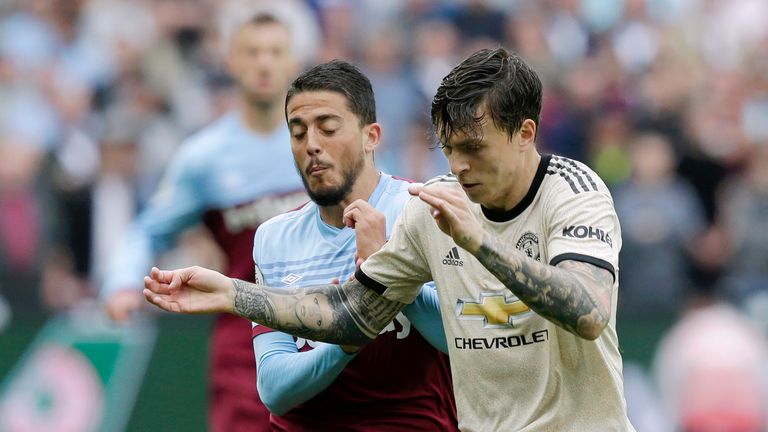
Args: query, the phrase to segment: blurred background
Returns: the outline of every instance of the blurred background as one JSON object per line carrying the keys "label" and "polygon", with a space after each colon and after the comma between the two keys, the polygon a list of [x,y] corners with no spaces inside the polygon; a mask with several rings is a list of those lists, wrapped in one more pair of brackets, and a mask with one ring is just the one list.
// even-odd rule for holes
{"label": "blurred background", "polygon": [[[0,378],[9,392],[11,378],[25,362],[24,354],[49,320],[65,311],[93,308],[106,259],[126,227],[150,196],[178,143],[232,106],[236,92],[224,69],[221,36],[230,20],[254,4],[272,3],[296,31],[296,45],[306,65],[335,58],[351,59],[371,78],[377,98],[378,117],[385,133],[376,162],[389,173],[420,180],[448,171],[441,153],[428,149],[434,142],[429,123],[429,103],[444,74],[477,48],[502,45],[515,50],[538,70],[546,86],[538,143],[540,151],[573,157],[593,167],[611,188],[623,230],[617,327],[625,366],[625,388],[631,419],[638,431],[768,431],[768,137],[768,2],[764,0],[278,0],[0,0]],[[125,421],[112,430],[205,430],[205,373],[209,321],[208,317],[152,317],[152,330],[134,328],[139,338],[152,332],[146,371],[138,367],[136,401],[125,399]],[[221,256],[203,232],[192,232],[165,258],[166,262],[220,265]],[[13,405],[0,401],[0,430],[79,430],[15,427],[2,419]]]}

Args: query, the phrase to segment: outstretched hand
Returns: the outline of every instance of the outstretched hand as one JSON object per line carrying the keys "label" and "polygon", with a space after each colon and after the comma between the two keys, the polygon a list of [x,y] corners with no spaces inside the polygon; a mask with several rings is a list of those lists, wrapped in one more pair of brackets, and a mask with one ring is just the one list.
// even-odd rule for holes
{"label": "outstretched hand", "polygon": [[409,186],[409,194],[417,196],[431,207],[431,214],[441,231],[452,237],[456,244],[471,253],[475,253],[482,244],[484,231],[470,210],[463,192],[456,189],[434,185],[427,187],[418,183]]}
{"label": "outstretched hand", "polygon": [[147,301],[162,309],[170,312],[191,314],[224,313],[233,311],[234,295],[231,279],[215,271],[196,266],[175,270],[159,270],[156,266],[152,268],[149,275],[144,278],[145,289],[143,293]]}

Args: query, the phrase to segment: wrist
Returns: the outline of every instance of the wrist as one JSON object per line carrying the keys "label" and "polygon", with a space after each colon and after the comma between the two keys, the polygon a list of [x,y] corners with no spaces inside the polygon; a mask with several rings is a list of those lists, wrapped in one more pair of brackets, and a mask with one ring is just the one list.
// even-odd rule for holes
{"label": "wrist", "polygon": [[481,230],[479,235],[473,236],[469,238],[466,243],[461,247],[463,248],[473,255],[477,254],[481,248],[483,244],[485,234],[485,230]]}
{"label": "wrist", "polygon": [[226,313],[237,314],[235,306],[236,297],[239,287],[237,279],[226,277],[228,285],[228,289],[223,290],[224,294],[223,304],[222,306],[223,310],[222,312]]}

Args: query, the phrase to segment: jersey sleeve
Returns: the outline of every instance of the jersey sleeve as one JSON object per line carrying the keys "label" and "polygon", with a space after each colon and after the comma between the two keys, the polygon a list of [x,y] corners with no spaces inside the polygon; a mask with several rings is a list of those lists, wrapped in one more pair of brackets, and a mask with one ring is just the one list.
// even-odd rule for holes
{"label": "jersey sleeve", "polygon": [[[332,383],[355,356],[344,353],[339,346],[330,344],[321,344],[314,349],[299,353],[294,337],[252,322],[253,345],[257,366],[257,385],[261,399],[270,411],[277,415],[281,415],[298,405],[312,398],[324,390]],[[253,257],[254,261],[255,280],[257,284],[265,284],[264,278],[259,266],[265,246],[264,229],[257,229],[254,239]]]}
{"label": "jersey sleeve", "polygon": [[203,190],[197,167],[199,160],[192,153],[180,151],[178,155],[171,161],[158,190],[121,240],[116,250],[110,258],[102,289],[102,296],[123,288],[142,287],[143,276],[147,273],[154,256],[172,246],[179,234],[185,229],[198,222],[204,206]]}
{"label": "jersey sleeve", "polygon": [[434,283],[428,283],[423,286],[419,294],[414,301],[403,309],[403,313],[422,336],[426,340],[434,347],[447,355],[448,351],[444,328],[440,311],[438,295]]}
{"label": "jersey sleeve", "polygon": [[419,234],[417,212],[424,211],[421,201],[417,199],[411,199],[407,204],[395,223],[389,240],[382,248],[367,259],[356,272],[355,276],[358,281],[390,300],[405,303],[411,303],[419,293],[421,285],[432,280],[430,268],[421,248],[423,242]]}
{"label": "jersey sleeve", "polygon": [[556,265],[565,260],[572,260],[586,262],[610,271],[615,280],[617,276],[619,251],[621,246],[621,236],[619,222],[610,195],[606,192],[598,191],[596,192],[587,192],[571,195],[567,199],[554,202],[549,223],[548,249],[551,265]]}
{"label": "jersey sleeve", "polygon": [[253,343],[257,366],[257,386],[261,400],[273,414],[281,415],[298,405],[312,398],[324,390],[334,381],[347,365],[356,355],[345,354],[339,346],[330,344],[321,344],[311,351],[299,352],[293,337],[282,332],[271,332],[261,334],[253,339]]}

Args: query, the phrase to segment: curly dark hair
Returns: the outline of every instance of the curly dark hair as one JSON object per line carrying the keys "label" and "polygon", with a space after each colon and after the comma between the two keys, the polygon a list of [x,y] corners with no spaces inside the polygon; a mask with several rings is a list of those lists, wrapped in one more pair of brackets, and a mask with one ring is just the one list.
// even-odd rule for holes
{"label": "curly dark hair", "polygon": [[478,108],[485,105],[485,113],[489,115],[495,126],[511,135],[517,132],[525,119],[531,119],[539,124],[542,101],[542,83],[535,71],[518,55],[503,48],[479,50],[456,66],[442,81],[432,102],[431,113],[432,121],[438,140],[444,144],[457,131],[471,136],[479,133],[484,116],[477,116]]}
{"label": "curly dark hair", "polygon": [[287,92],[285,104],[286,110],[290,100],[298,93],[310,91],[330,91],[339,93],[346,98],[348,107],[358,118],[361,125],[368,125],[376,122],[376,109],[374,93],[369,79],[355,66],[343,60],[333,60],[315,66],[304,72],[292,82]]}

